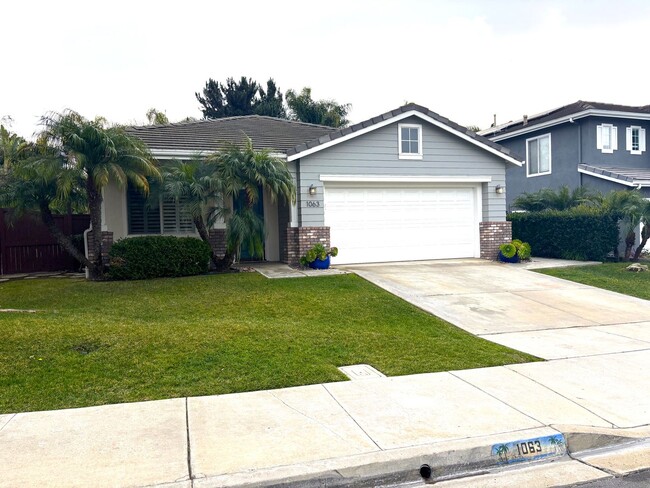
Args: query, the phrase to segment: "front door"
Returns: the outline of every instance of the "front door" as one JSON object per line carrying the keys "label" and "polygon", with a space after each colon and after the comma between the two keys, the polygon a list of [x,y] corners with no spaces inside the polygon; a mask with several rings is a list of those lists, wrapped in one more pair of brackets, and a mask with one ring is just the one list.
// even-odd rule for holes
{"label": "front door", "polygon": [[[259,217],[263,223],[264,219],[263,192],[262,186],[258,187],[259,197],[253,208],[255,215]],[[233,209],[236,211],[240,210],[247,205],[247,196],[245,190],[241,190],[234,200],[233,205]],[[239,251],[239,257],[240,261],[251,261],[263,259],[265,256],[252,256],[246,246],[243,246]],[[261,236],[262,242],[264,246],[264,236]]]}

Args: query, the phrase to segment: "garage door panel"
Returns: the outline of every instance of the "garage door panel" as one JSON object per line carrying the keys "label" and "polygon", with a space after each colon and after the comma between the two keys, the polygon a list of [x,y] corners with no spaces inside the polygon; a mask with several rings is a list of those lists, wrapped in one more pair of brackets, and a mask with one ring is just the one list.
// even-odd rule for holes
{"label": "garage door panel", "polygon": [[451,188],[406,186],[401,188],[373,187],[369,185],[352,187],[327,185],[325,189],[325,225],[329,226],[332,245],[339,247],[339,256],[332,262],[341,263],[380,262],[384,261],[438,259],[475,256],[477,247],[478,221],[476,200],[478,193],[474,187]]}

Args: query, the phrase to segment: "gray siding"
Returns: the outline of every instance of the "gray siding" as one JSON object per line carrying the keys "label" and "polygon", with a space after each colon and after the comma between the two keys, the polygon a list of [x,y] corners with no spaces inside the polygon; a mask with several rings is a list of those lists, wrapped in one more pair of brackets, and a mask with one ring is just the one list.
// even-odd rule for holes
{"label": "gray siding", "polygon": [[547,175],[528,177],[526,165],[519,167],[508,165],[506,174],[507,188],[507,204],[509,209],[516,197],[521,194],[534,192],[546,188],[556,189],[564,185],[574,188],[580,185],[580,177],[577,169],[579,162],[579,148],[578,144],[580,125],[568,123],[534,132],[498,142],[513,151],[522,159],[526,159],[526,140],[535,137],[551,133],[551,174]]}
{"label": "gray siding", "polygon": [[[310,155],[301,159],[299,163],[300,169],[299,200],[302,226],[322,226],[324,221],[323,182],[319,181],[321,174],[350,175],[446,176],[490,176],[492,181],[483,185],[483,221],[505,221],[505,196],[496,194],[495,188],[498,184],[505,185],[505,166],[512,164],[460,138],[415,117],[412,117],[386,126]],[[422,125],[423,156],[421,160],[398,159],[398,123],[409,123]],[[317,187],[317,196],[309,197],[308,189],[311,184]],[[307,201],[317,202],[318,207],[307,207]]]}

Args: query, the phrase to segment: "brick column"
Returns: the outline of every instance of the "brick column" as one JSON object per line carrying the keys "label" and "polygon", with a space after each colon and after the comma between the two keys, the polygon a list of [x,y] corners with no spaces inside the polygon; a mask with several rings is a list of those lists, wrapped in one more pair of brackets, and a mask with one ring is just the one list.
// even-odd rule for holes
{"label": "brick column", "polygon": [[226,229],[209,229],[209,241],[212,248],[216,255],[220,257],[224,257],[226,250]]}
{"label": "brick column", "polygon": [[[113,244],[113,232],[107,231],[103,231],[101,236],[102,240],[102,258],[105,265],[108,265],[109,261],[108,254]],[[94,260],[93,243],[94,235],[91,231],[87,234],[88,246],[88,258],[91,262]]]}
{"label": "brick column", "polygon": [[330,245],[330,227],[288,227],[286,230],[286,247],[281,258],[283,262],[295,267],[299,266],[299,259],[312,247],[317,243],[321,243],[328,249]]}
{"label": "brick column", "polygon": [[512,227],[511,222],[507,221],[502,222],[480,222],[479,226],[480,234],[480,257],[483,259],[496,260],[499,252],[499,246],[504,243],[512,241]]}

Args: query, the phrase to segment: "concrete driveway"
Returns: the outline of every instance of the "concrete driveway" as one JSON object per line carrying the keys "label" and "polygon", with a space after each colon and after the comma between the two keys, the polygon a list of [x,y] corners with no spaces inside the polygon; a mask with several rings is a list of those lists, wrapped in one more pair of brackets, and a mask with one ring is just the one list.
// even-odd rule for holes
{"label": "concrete driveway", "polygon": [[449,260],[439,261],[361,265],[352,265],[343,267],[423,309],[467,331],[491,341],[547,359],[569,358],[634,351],[650,350],[650,301],[640,299],[536,273],[516,266],[479,260]]}

